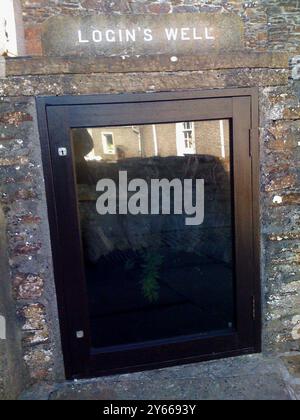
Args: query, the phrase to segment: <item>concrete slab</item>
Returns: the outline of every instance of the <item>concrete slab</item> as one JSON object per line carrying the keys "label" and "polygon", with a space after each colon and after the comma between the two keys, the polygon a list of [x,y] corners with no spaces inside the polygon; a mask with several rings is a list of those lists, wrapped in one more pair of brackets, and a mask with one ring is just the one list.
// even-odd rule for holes
{"label": "concrete slab", "polygon": [[22,396],[22,399],[77,400],[294,400],[298,399],[300,388],[294,381],[280,358],[265,357],[261,355],[254,355],[203,363],[124,375],[120,375],[89,380],[69,382],[53,386],[41,387],[31,390]]}

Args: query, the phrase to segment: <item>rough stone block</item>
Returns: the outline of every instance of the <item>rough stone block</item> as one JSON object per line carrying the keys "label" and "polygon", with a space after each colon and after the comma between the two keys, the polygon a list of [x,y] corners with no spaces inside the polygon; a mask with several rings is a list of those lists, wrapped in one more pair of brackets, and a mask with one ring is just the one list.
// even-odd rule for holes
{"label": "rough stone block", "polygon": [[295,175],[286,175],[278,176],[278,173],[274,176],[273,174],[267,182],[265,189],[268,192],[273,192],[288,189],[294,187],[297,183],[297,179]]}
{"label": "rough stone block", "polygon": [[34,121],[33,120],[32,116],[26,113],[18,111],[14,112],[12,112],[0,115],[0,124],[11,125],[18,127],[21,124],[25,122],[32,121]]}
{"label": "rough stone block", "polygon": [[299,107],[287,108],[284,110],[283,114],[283,118],[289,120],[300,120],[300,105]]}
{"label": "rough stone block", "polygon": [[290,63],[292,71],[292,79],[296,81],[299,80],[300,80],[300,56],[296,56],[291,59]]}
{"label": "rough stone block", "polygon": [[24,356],[25,363],[29,369],[30,376],[33,380],[38,381],[44,381],[50,378],[51,369],[51,363],[53,356],[51,350],[44,349],[39,346],[32,348],[28,348]]}
{"label": "rough stone block", "polygon": [[23,336],[23,344],[26,346],[31,345],[35,345],[45,343],[49,340],[49,334],[48,325],[46,321],[46,315],[44,306],[40,304],[31,304],[22,308],[21,313],[25,321],[22,329],[25,334]]}
{"label": "rough stone block", "polygon": [[14,297],[18,300],[23,300],[36,299],[42,296],[44,284],[44,280],[40,276],[32,275],[31,274],[27,275],[19,274],[13,279]]}
{"label": "rough stone block", "polygon": [[41,304],[29,304],[31,305],[24,306],[21,311],[21,314],[24,318],[25,322],[22,328],[23,331],[29,331],[42,330],[45,328],[46,324],[45,311],[45,307]]}

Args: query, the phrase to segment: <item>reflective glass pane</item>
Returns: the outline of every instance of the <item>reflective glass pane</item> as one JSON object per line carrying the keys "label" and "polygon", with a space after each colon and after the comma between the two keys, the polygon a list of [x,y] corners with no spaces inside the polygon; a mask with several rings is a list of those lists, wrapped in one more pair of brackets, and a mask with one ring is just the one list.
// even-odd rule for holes
{"label": "reflective glass pane", "polygon": [[74,149],[78,199],[86,279],[89,298],[90,321],[93,347],[98,348],[228,330],[232,330],[235,322],[231,168],[231,155],[230,120],[189,122],[151,125],[73,129],[72,138]]}

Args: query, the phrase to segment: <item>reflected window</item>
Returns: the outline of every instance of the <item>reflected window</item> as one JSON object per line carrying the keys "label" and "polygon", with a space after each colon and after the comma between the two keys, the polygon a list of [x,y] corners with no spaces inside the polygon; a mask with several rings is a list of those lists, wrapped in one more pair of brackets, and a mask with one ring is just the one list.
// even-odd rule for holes
{"label": "reflected window", "polygon": [[177,146],[178,156],[183,156],[187,154],[196,154],[195,133],[194,123],[190,122],[185,122],[183,123],[178,123],[177,126]]}
{"label": "reflected window", "polygon": [[102,135],[103,149],[105,154],[115,154],[116,152],[115,148],[114,141],[113,133],[102,133]]}

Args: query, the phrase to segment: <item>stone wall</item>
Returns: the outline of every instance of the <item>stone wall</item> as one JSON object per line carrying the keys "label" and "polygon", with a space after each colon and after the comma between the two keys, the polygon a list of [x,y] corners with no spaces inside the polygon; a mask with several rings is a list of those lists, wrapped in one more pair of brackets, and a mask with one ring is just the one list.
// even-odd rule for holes
{"label": "stone wall", "polygon": [[[1,279],[1,296],[6,289],[6,300],[14,298],[14,312],[17,316],[17,327],[18,333],[21,337],[23,352],[23,380],[27,385],[37,380],[54,378],[58,371],[62,375],[62,367],[54,370],[53,359],[55,364],[61,363],[61,359],[58,355],[60,351],[60,341],[58,337],[58,323],[54,291],[52,283],[52,266],[44,189],[40,147],[36,118],[35,99],[23,96],[18,97],[2,97],[0,103],[0,175],[1,183],[0,204],[6,220],[5,237],[7,244],[7,275]],[[16,365],[16,372],[21,371],[21,367]],[[11,350],[14,354],[17,348],[17,344]],[[9,316],[5,308],[4,315]],[[14,327],[11,321],[10,330]]]}
{"label": "stone wall", "polygon": [[261,153],[262,177],[261,181],[262,207],[262,233],[263,240],[262,249],[264,254],[263,265],[263,278],[265,289],[266,315],[266,341],[268,348],[281,352],[286,351],[299,351],[300,337],[300,248],[299,244],[300,234],[300,215],[299,211],[300,199],[300,105],[299,100],[300,85],[298,81],[287,86],[277,87],[268,87],[261,90]]}
{"label": "stone wall", "polygon": [[[260,91],[261,163],[262,243],[262,276],[264,295],[264,350],[272,352],[299,350],[300,340],[300,314],[299,205],[300,201],[299,164],[300,118],[299,83],[289,80],[291,71],[288,67],[287,55],[283,53],[262,55],[258,61],[253,61],[254,68],[240,69],[242,55],[235,61],[233,57],[228,59],[239,68],[221,69],[221,63],[216,64],[218,69],[207,71],[182,71],[180,59],[175,68],[168,58],[160,58],[164,72],[159,72],[159,60],[152,58],[142,64],[130,59],[125,63],[132,73],[121,74],[123,62],[113,58],[116,67],[112,73],[111,64],[106,63],[106,68],[92,75],[84,71],[85,63],[80,64],[74,59],[67,63],[72,70],[66,73],[66,62],[49,60],[48,70],[56,75],[41,75],[33,58],[21,62],[24,76],[20,75],[19,61],[7,60],[7,73],[11,75],[0,81],[0,93],[2,97],[0,118],[1,128],[1,158],[0,163],[1,191],[1,201],[6,217],[9,258],[12,282],[19,316],[19,323],[23,336],[23,356],[31,381],[53,380],[63,376],[60,350],[53,278],[41,160],[34,99],[35,95],[117,93],[193,89],[258,86]],[[198,67],[202,58],[189,57],[189,67]],[[148,72],[148,68],[157,68],[155,72]],[[75,65],[79,74],[73,74]],[[247,64],[247,53],[243,60]],[[225,59],[223,67],[227,66]]]}
{"label": "stone wall", "polygon": [[222,13],[233,13],[242,17],[245,25],[246,47],[257,51],[276,50],[284,50],[295,51],[300,44],[300,29],[299,0],[263,0],[255,1],[233,0],[130,0],[75,0],[71,1],[61,0],[21,0],[25,25],[27,49],[28,54],[41,54],[41,24],[52,16],[81,16],[92,14],[114,13],[119,14],[134,14],[149,13],[154,15],[164,13],[197,13],[201,12]]}
{"label": "stone wall", "polygon": [[0,206],[0,276],[1,280],[0,299],[0,313],[4,318],[4,333],[0,338],[0,400],[7,400],[12,398],[16,398],[21,391],[23,386],[23,370],[21,346],[20,331],[17,326],[15,306],[11,291],[11,283],[8,281],[9,277],[9,272],[7,250],[6,221],[2,210]]}

